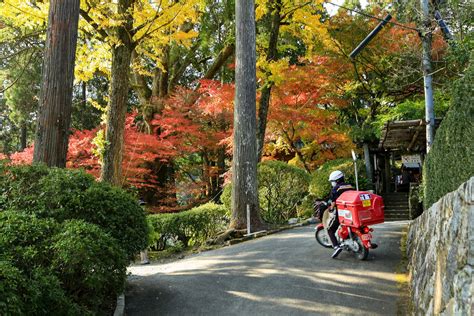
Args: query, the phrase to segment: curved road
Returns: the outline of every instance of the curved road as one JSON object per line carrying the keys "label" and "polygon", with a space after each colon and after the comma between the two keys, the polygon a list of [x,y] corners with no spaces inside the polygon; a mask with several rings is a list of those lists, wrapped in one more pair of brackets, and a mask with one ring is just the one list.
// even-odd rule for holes
{"label": "curved road", "polygon": [[314,225],[298,228],[231,246],[191,256],[172,263],[130,267],[126,296],[126,315],[321,315],[396,315],[399,296],[399,292],[395,278],[395,272],[400,259],[400,240],[402,228],[407,225],[407,221],[386,223],[374,226],[374,242],[379,243],[379,248],[370,252],[368,261],[358,261],[350,252],[342,252],[336,260],[330,258],[332,250],[321,247],[314,239]]}

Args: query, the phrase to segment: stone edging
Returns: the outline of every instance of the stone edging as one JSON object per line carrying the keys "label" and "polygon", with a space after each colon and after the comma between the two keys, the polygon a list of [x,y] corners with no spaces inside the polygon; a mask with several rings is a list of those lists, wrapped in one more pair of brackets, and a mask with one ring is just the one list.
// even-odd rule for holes
{"label": "stone edging", "polygon": [[115,310],[113,316],[124,316],[125,314],[125,296],[123,292],[122,294],[117,297],[117,301]]}

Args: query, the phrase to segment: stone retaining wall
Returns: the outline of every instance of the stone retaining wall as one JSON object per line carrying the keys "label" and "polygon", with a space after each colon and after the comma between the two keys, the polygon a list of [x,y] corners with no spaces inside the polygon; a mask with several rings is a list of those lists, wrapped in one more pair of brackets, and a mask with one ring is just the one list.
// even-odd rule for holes
{"label": "stone retaining wall", "polygon": [[414,314],[419,315],[472,315],[474,309],[472,296],[474,292],[473,280],[474,256],[474,176],[461,186],[457,190],[446,195],[410,224],[409,228],[407,250],[409,266],[411,294]]}

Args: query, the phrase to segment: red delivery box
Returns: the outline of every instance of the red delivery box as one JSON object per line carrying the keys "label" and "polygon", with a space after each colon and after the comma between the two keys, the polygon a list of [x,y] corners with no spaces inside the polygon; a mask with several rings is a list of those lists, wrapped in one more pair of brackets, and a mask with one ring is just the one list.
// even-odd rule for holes
{"label": "red delivery box", "polygon": [[358,227],[376,224],[384,222],[384,205],[382,197],[378,195],[365,191],[345,191],[336,201],[336,202],[340,224],[345,226]]}

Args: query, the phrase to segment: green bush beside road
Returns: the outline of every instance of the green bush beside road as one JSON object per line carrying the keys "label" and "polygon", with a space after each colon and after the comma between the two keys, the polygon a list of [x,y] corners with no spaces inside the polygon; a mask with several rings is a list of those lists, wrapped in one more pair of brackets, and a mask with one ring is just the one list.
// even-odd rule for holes
{"label": "green bush beside road", "polygon": [[221,230],[226,229],[228,222],[228,212],[224,206],[212,203],[208,203],[184,212],[149,215],[148,220],[152,229],[151,236],[151,241],[150,248],[158,250],[163,250],[168,247],[182,247],[197,246],[203,244],[207,239],[216,235]]}
{"label": "green bush beside road", "polygon": [[[328,180],[330,173],[336,170],[342,171],[345,175],[345,181],[356,187],[356,183],[354,165],[352,159],[337,159],[335,160],[329,161],[324,164],[313,173],[309,189],[311,194],[319,198],[325,198],[329,196],[331,189],[331,185]],[[370,189],[370,182],[365,175],[365,168],[363,163],[358,163],[358,174],[359,190],[366,190]]]}
{"label": "green bush beside road", "polygon": [[10,167],[0,166],[0,315],[29,314],[85,315],[103,313],[111,299],[123,290],[126,274],[126,267],[133,256],[146,247],[148,240],[147,224],[144,212],[137,203],[135,198],[124,191],[96,181],[84,172],[52,168],[39,165]]}
{"label": "green bush beside road", "polygon": [[[305,170],[280,161],[266,161],[258,164],[258,183],[260,210],[262,219],[268,223],[277,224],[286,223],[288,219],[302,215],[310,214],[311,210],[307,208],[312,206],[303,203],[304,200],[308,193],[308,188],[311,177]],[[221,196],[221,200],[227,209],[231,210],[231,186],[230,184],[225,187]]]}

